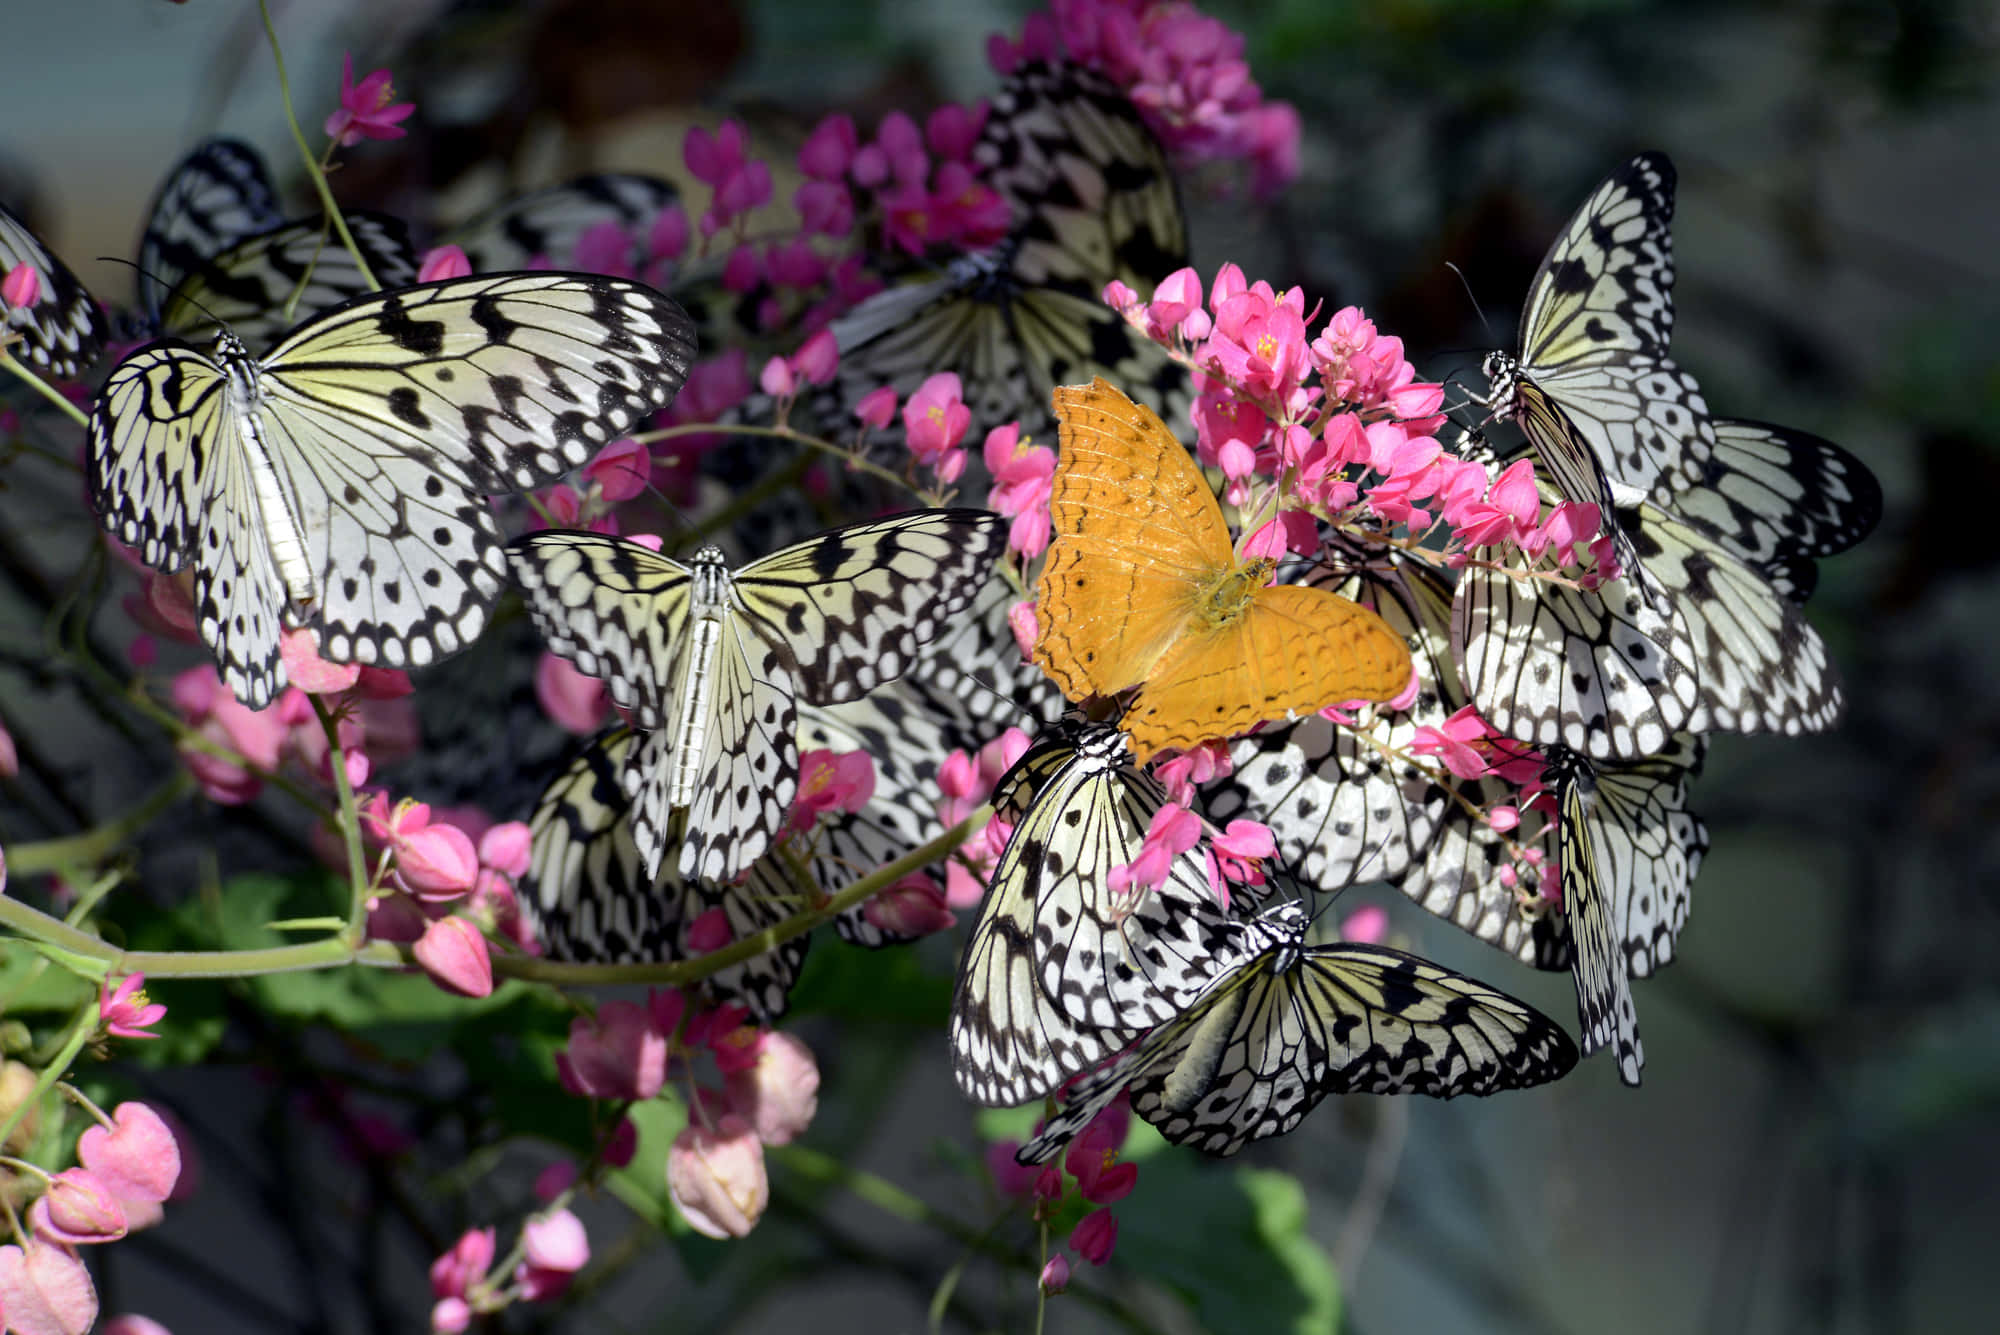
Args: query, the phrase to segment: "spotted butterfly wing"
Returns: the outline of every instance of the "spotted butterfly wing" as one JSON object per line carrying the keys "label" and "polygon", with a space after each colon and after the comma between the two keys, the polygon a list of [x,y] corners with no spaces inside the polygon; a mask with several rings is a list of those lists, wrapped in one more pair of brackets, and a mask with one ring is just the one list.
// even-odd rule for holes
{"label": "spotted butterfly wing", "polygon": [[75,377],[88,368],[101,351],[106,337],[106,321],[97,303],[81,282],[15,215],[0,207],[0,278],[25,266],[37,275],[35,300],[20,306],[0,305],[0,339],[6,339],[6,351],[33,367],[61,380]]}
{"label": "spotted butterfly wing", "polygon": [[1615,488],[1644,493],[1664,505],[1678,491],[1701,483],[1716,441],[1699,387],[1666,355],[1673,323],[1671,231],[1675,181],[1673,166],[1662,153],[1638,155],[1597,187],[1571,220],[1543,261],[1522,312],[1518,351],[1494,353],[1486,363],[1496,415],[1516,420],[1567,500],[1597,504],[1608,525]]}
{"label": "spotted butterfly wing", "polygon": [[1410,678],[1408,646],[1374,613],[1325,589],[1291,585],[1264,586],[1272,563],[1238,561],[1219,505],[1192,459],[1155,414],[1100,378],[1089,386],[1065,386],[1054,395],[1061,436],[1050,505],[1055,534],[1038,584],[1036,661],[1072,701],[1137,689],[1121,720],[1141,764],[1163,749],[1236,736],[1260,722],[1356,699],[1387,700],[1401,692]]}
{"label": "spotted butterfly wing", "polygon": [[[583,745],[542,793],[531,820],[531,864],[517,900],[523,917],[553,960],[586,963],[659,963],[699,958],[715,926],[702,916],[719,910],[730,940],[740,940],[786,920],[805,907],[802,893],[775,859],[755,865],[742,883],[723,885],[683,879],[670,864],[653,877],[645,872],[632,833],[629,804],[619,781],[636,738],[629,730],[614,728]],[[780,1018],[807,951],[809,937],[802,933],[707,977],[703,985],[716,1003],[742,1003],[763,1023]]]}
{"label": "spotted butterfly wing", "polygon": [[404,222],[388,215],[355,211],[344,216],[367,265],[366,275],[339,236],[318,219],[285,223],[237,241],[213,255],[192,259],[187,271],[164,300],[160,314],[161,328],[169,335],[192,342],[207,342],[223,327],[254,352],[269,348],[296,325],[350,301],[367,301],[378,288],[401,288],[416,282],[419,263]]}
{"label": "spotted butterfly wing", "polygon": [[632,542],[592,534],[554,531],[528,535],[511,545],[515,575],[552,650],[606,681],[611,695],[653,733],[627,769],[628,792],[636,798],[635,831],[648,866],[655,866],[678,832],[682,875],[726,881],[761,856],[788,812],[796,789],[795,702],[841,704],[896,678],[974,597],[1004,544],[1004,525],[989,511],[924,510],[831,531],[730,572],[719,549],[703,548],[689,567]]}
{"label": "spotted butterfly wing", "polygon": [[1577,1060],[1576,1048],[1560,1027],[1532,1007],[1483,983],[1397,950],[1358,943],[1306,944],[1308,918],[1297,900],[1283,900],[1251,924],[1249,952],[1184,1011],[1070,1089],[1065,1104],[1016,1155],[1023,1164],[1050,1161],[1120,1090],[1129,1088],[1134,1112],[1156,1125],[1167,1140],[1219,1156],[1230,1156],[1252,1141],[1289,1132],[1329,1093],[1416,1093],[1441,1098],[1530,1087],[1564,1076]]}
{"label": "spotted butterfly wing", "polygon": [[1882,489],[1870,470],[1849,452],[1817,436],[1761,422],[1716,419],[1717,442],[1702,485],[1676,495],[1670,511],[1677,518],[1702,529],[1743,562],[1764,575],[1783,594],[1801,603],[1812,591],[1817,578],[1814,559],[1846,551],[1873,530],[1882,515]]}
{"label": "spotted butterfly wing", "polygon": [[169,572],[193,564],[198,629],[222,665],[224,680],[242,703],[261,709],[287,684],[277,645],[283,626],[308,627],[326,658],[392,667],[419,667],[455,652],[477,637],[508,573],[497,527],[483,496],[542,486],[585,462],[604,444],[671,400],[693,360],[686,319],[670,301],[642,285],[591,275],[534,272],[425,284],[351,301],[304,324],[260,360],[225,335],[213,356],[172,340],[139,349],[114,368],[91,415],[90,495],[104,525],[149,565]]}
{"label": "spotted butterfly wing", "polygon": [[[503,271],[543,265],[590,267],[578,253],[578,244],[588,235],[611,226],[639,241],[663,211],[679,201],[676,187],[666,180],[634,173],[594,173],[504,200],[440,236],[439,243],[459,246],[475,272]],[[630,254],[608,257],[629,263]]]}
{"label": "spotted butterfly wing", "polygon": [[155,333],[160,329],[167,297],[184,276],[244,238],[270,230],[284,222],[279,197],[263,159],[253,147],[238,140],[217,137],[205,140],[176,165],[156,194],[138,249],[138,298],[140,311]]}

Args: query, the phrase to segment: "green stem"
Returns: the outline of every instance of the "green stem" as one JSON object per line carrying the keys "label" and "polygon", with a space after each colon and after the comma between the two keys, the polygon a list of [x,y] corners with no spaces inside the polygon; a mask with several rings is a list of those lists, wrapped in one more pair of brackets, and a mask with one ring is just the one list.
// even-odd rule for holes
{"label": "green stem", "polygon": [[0,896],[0,925],[11,929],[30,943],[50,947],[103,967],[97,975],[140,973],[163,977],[244,977],[283,972],[323,969],[357,963],[374,967],[401,967],[408,962],[403,951],[386,942],[352,945],[340,934],[311,942],[253,950],[197,951],[126,951],[7,896]]}
{"label": "green stem", "polygon": [[63,396],[51,386],[28,368],[16,360],[4,347],[0,347],[0,368],[11,372],[71,418],[80,426],[88,427],[88,417],[78,406]]}
{"label": "green stem", "polygon": [[991,815],[991,806],[981,808],[937,839],[854,882],[818,906],[698,958],[669,964],[571,964],[524,957],[499,957],[493,960],[495,975],[556,984],[648,983],[683,987],[764,953],[785,941],[809,931],[905,877],[951,854]]}
{"label": "green stem", "polygon": [[123,815],[78,835],[9,846],[6,855],[11,875],[37,875],[100,862],[179,800],[193,792],[192,777],[184,772],[174,775]]}
{"label": "green stem", "polygon": [[0,1126],[0,1144],[4,1144],[27,1113],[37,1106],[50,1089],[59,1081],[96,1030],[97,1016],[95,1003],[82,1010],[72,1025],[71,1031],[57,1054],[42,1070],[33,1089],[27,1097],[19,1102]]}
{"label": "green stem", "polygon": [[347,936],[351,942],[360,943],[365,933],[369,880],[362,850],[359,815],[338,735],[337,720],[318,695],[311,695],[311,700],[328,744],[328,763],[334,779],[338,800],[340,828],[350,873],[350,899]]}
{"label": "green stem", "polygon": [[273,56],[286,119],[326,215],[332,222],[370,290],[379,292],[383,288],[374,275],[333,198],[324,173],[308,145],[296,116],[289,88],[288,76],[267,0],[259,0],[260,14]]}

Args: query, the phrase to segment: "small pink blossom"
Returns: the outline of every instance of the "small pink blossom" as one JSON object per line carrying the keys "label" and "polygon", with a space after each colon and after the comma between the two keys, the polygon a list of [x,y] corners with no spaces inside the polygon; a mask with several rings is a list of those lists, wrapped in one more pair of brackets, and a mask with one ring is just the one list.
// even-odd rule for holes
{"label": "small pink blossom", "polygon": [[536,1199],[546,1203],[555,1199],[571,1188],[579,1178],[576,1164],[568,1159],[561,1159],[549,1164],[536,1174],[531,1189]]}
{"label": "small pink blossom", "polygon": [[491,994],[493,984],[490,954],[484,937],[474,925],[464,918],[453,915],[432,921],[412,948],[416,961],[442,989],[477,999]]}
{"label": "small pink blossom", "polygon": [[919,871],[903,878],[868,900],[863,908],[863,916],[872,926],[894,937],[912,939],[951,928],[957,922],[945,893],[929,874]]}
{"label": "small pink blossom", "polygon": [[163,1004],[149,1002],[143,989],[145,975],[136,973],[126,976],[113,991],[107,979],[100,989],[100,1019],[111,1036],[129,1039],[153,1039],[160,1036],[147,1031],[165,1015],[167,1007]]}
{"label": "small pink blossom", "polygon": [[520,820],[494,824],[480,835],[477,847],[477,856],[481,866],[495,870],[511,878],[524,876],[530,865],[532,846],[532,834],[528,825]]}
{"label": "small pink blossom", "polygon": [[1111,868],[1107,883],[1114,893],[1135,893],[1164,884],[1176,859],[1194,847],[1202,835],[1202,820],[1189,809],[1168,803],[1155,812],[1139,853],[1131,864]]}
{"label": "small pink blossom", "polygon": [[753,1065],[726,1074],[725,1089],[729,1107],[751,1125],[760,1141],[768,1145],[788,1145],[808,1128],[816,1112],[820,1075],[810,1048],[790,1034],[776,1032],[765,1035]]}
{"label": "small pink blossom", "polygon": [[688,922],[683,933],[684,944],[688,950],[696,954],[707,954],[726,946],[733,940],[734,934],[725,911],[719,907],[706,910]]}
{"label": "small pink blossom", "polygon": [[0,280],[0,306],[23,309],[34,306],[41,299],[41,281],[39,271],[30,264],[21,263],[8,270],[4,278]]}
{"label": "small pink blossom", "polygon": [[814,385],[825,385],[831,381],[838,367],[838,344],[831,330],[821,330],[808,337],[791,358],[791,366],[800,378]]}
{"label": "small pink blossom", "polygon": [[433,1335],[460,1335],[470,1327],[473,1312],[466,1300],[456,1297],[447,1297],[434,1303],[430,1318]]}
{"label": "small pink blossom", "polygon": [[95,1323],[99,1304],[87,1267],[71,1249],[32,1236],[25,1247],[10,1245],[0,1247],[0,1311],[4,1311],[8,1331],[15,1335],[85,1335]]}
{"label": "small pink blossom", "polygon": [[885,385],[862,397],[855,405],[854,414],[865,426],[878,429],[887,426],[896,414],[898,399],[893,387]]}
{"label": "small pink blossom", "polygon": [[1042,1293],[1052,1296],[1064,1292],[1070,1280],[1070,1266],[1064,1254],[1058,1251],[1047,1261],[1039,1276],[1039,1286]]}
{"label": "small pink blossom", "polygon": [[290,684],[309,694],[333,694],[349,689],[360,679],[361,667],[357,664],[337,664],[329,662],[320,656],[313,631],[296,627],[283,633],[280,644],[281,656]]}
{"label": "small pink blossom", "polygon": [[1056,459],[1053,449],[1021,442],[1019,422],[1008,422],[987,432],[982,454],[995,483],[988,496],[988,507],[1012,519],[1007,548],[1031,560],[1047,549],[1053,530],[1049,512]]}
{"label": "small pink blossom", "polygon": [[955,451],[971,423],[971,410],[963,403],[960,377],[955,372],[943,372],[927,377],[902,410],[909,448],[918,462],[935,466],[942,475],[945,459]]}
{"label": "small pink blossom", "polygon": [[1387,913],[1381,907],[1371,905],[1361,908],[1350,914],[1340,923],[1340,935],[1343,940],[1366,944],[1378,944],[1386,937],[1388,922]]}
{"label": "small pink blossom", "polygon": [[664,1085],[669,1049],[666,1035],[654,1026],[648,1009],[634,1002],[614,1000],[603,1003],[594,1019],[580,1016],[572,1020],[567,1047],[556,1055],[557,1072],[565,1090],[580,1096],[611,1100],[642,1100],[654,1097]]}
{"label": "small pink blossom", "polygon": [[1040,633],[1036,602],[1032,600],[1024,600],[1011,605],[1008,614],[1008,624],[1024,661],[1031,661]]}
{"label": "small pink blossom", "polygon": [[483,1281],[495,1257],[495,1229],[489,1228],[469,1230],[460,1236],[450,1249],[435,1260],[428,1271],[431,1289],[435,1298],[464,1298]]}
{"label": "small pink blossom", "polygon": [[683,143],[683,159],[688,170],[695,178],[712,187],[719,187],[734,172],[742,166],[745,160],[744,150],[747,136],[741,122],[726,119],[712,132],[702,126],[693,126],[686,133]]}
{"label": "small pink blossom", "polygon": [[620,1119],[605,1138],[600,1149],[600,1156],[605,1164],[613,1168],[621,1168],[630,1164],[637,1150],[637,1127],[630,1117]]}
{"label": "small pink blossom", "polygon": [[842,112],[825,116],[808,136],[798,153],[798,167],[803,175],[817,181],[838,181],[844,177],[856,151],[858,140],[857,132],[852,118]]}
{"label": "small pink blossom", "polygon": [[1416,755],[1436,755],[1453,776],[1467,780],[1481,778],[1492,771],[1486,740],[1496,735],[1479,716],[1475,707],[1468,705],[1455,712],[1441,726],[1423,725],[1416,729],[1409,749]]}
{"label": "small pink blossom", "polygon": [[666,1173],[670,1195],[691,1227],[712,1239],[747,1236],[768,1205],[769,1189],[761,1144],[750,1124],[738,1114],[726,1114],[711,1128],[691,1123],[680,1132],[669,1151]]}
{"label": "small pink blossom", "polygon": [[34,1202],[30,1218],[35,1231],[55,1242],[73,1246],[106,1243],[124,1237],[128,1230],[125,1211],[110,1188],[94,1174],[83,1168],[69,1168],[50,1177],[45,1195]]}
{"label": "small pink blossom", "polygon": [[559,726],[576,735],[588,735],[597,731],[611,715],[611,704],[607,689],[600,679],[585,675],[566,660],[545,650],[538,663],[535,675],[535,694],[544,712]]}
{"label": "small pink blossom", "polygon": [[855,217],[853,196],[843,183],[824,181],[807,181],[799,186],[793,195],[793,206],[800,216],[802,231],[807,235],[823,235],[836,238],[845,237],[852,231]]}
{"label": "small pink blossom", "polygon": [[656,215],[647,232],[645,244],[648,258],[662,262],[678,260],[686,250],[691,236],[691,230],[686,212],[678,204],[667,206]]}
{"label": "small pink blossom", "polygon": [[571,1274],[581,1269],[589,1262],[590,1250],[584,1226],[574,1213],[564,1207],[532,1216],[522,1226],[522,1241],[526,1265],[538,1270]]}
{"label": "small pink blossom", "polygon": [[160,1323],[143,1315],[131,1314],[122,1314],[111,1319],[99,1328],[98,1335],[171,1335],[170,1331]]}
{"label": "small pink blossom", "polygon": [[423,283],[437,282],[469,276],[472,272],[469,260],[462,248],[455,245],[443,245],[427,251],[421,260],[416,281]]}
{"label": "small pink blossom", "polygon": [[605,502],[618,503],[642,495],[650,479],[651,459],[645,448],[629,437],[610,442],[581,472],[586,481],[596,484]]}
{"label": "small pink blossom", "polygon": [[1486,819],[1487,825],[1498,833],[1509,833],[1520,825],[1520,815],[1518,809],[1510,805],[1496,805],[1487,812]]}
{"label": "small pink blossom", "polygon": [[364,138],[383,139],[401,137],[407,132],[398,124],[414,112],[414,103],[393,103],[394,91],[388,69],[378,69],[367,76],[357,85],[353,79],[351,54],[344,54],[339,109],[326,120],[325,133],[343,147],[352,147]]}
{"label": "small pink blossom", "polygon": [[1095,1266],[1102,1266],[1110,1257],[1115,1247],[1117,1235],[1117,1222],[1109,1207],[1096,1209],[1083,1217],[1071,1234],[1068,1245],[1083,1259]]}
{"label": "small pink blossom", "polygon": [[1016,1140],[1006,1139],[989,1144],[985,1154],[985,1163],[998,1192],[1003,1196],[1015,1199],[1026,1199],[1032,1195],[1035,1180],[1040,1171],[1039,1166],[1021,1164],[1014,1158],[1022,1143]]}

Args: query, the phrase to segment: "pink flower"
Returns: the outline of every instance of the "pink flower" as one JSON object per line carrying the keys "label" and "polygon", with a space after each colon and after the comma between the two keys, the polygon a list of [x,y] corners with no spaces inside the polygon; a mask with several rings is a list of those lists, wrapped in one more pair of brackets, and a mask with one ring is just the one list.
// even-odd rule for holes
{"label": "pink flower", "polygon": [[906,876],[867,901],[863,909],[863,917],[873,926],[893,937],[913,939],[955,926],[957,919],[951,911],[945,894],[929,874],[919,871]]}
{"label": "pink flower", "polygon": [[136,973],[127,976],[111,991],[108,978],[100,989],[100,1018],[110,1036],[131,1039],[152,1039],[160,1036],[146,1031],[164,1016],[167,1008],[162,1004],[149,1002],[143,990],[144,975]]}
{"label": "pink flower", "polygon": [[1436,755],[1450,773],[1462,779],[1476,779],[1492,772],[1486,740],[1496,735],[1479,716],[1475,707],[1468,705],[1452,714],[1442,726],[1424,725],[1416,729],[1410,748],[1415,755]]}
{"label": "pink flower", "polygon": [[765,1035],[753,1065],[726,1074],[725,1088],[730,1109],[751,1124],[759,1140],[768,1145],[786,1145],[806,1131],[816,1112],[820,1076],[810,1048],[790,1034],[774,1032]]}
{"label": "pink flower", "polygon": [[1379,944],[1387,934],[1388,917],[1385,911],[1377,906],[1368,906],[1357,910],[1342,921],[1339,929],[1342,940],[1368,944]]}
{"label": "pink flower", "polygon": [[885,385],[863,396],[855,405],[854,414],[865,426],[878,429],[887,426],[895,415],[898,401],[894,387]]}
{"label": "pink flower", "polygon": [[1192,267],[1184,267],[1161,280],[1155,288],[1153,298],[1146,308],[1146,330],[1149,337],[1161,343],[1170,343],[1186,318],[1202,308],[1203,297],[1201,279]]}
{"label": "pink flower", "polygon": [[351,54],[344,54],[339,110],[332,114],[325,123],[325,133],[343,147],[352,147],[364,138],[385,139],[401,137],[407,132],[398,125],[414,112],[414,103],[392,104],[393,92],[390,71],[380,68],[367,76],[357,85],[353,80]]}
{"label": "pink flower", "polygon": [[38,270],[31,265],[22,262],[6,272],[4,279],[0,279],[0,305],[17,309],[25,309],[36,305],[41,296],[41,282]]}
{"label": "pink flower", "polygon": [[1500,833],[1508,833],[1518,827],[1520,820],[1518,808],[1510,805],[1498,805],[1487,811],[1486,822],[1490,828]]}
{"label": "pink flower", "polygon": [[480,836],[477,852],[479,863],[513,879],[523,876],[529,868],[532,849],[532,834],[528,825],[520,821],[509,821],[492,826]]}
{"label": "pink flower", "polygon": [[846,186],[837,182],[806,181],[794,192],[793,204],[801,219],[801,229],[807,235],[824,235],[837,238],[848,235],[854,224],[854,204],[852,195]]}
{"label": "pink flower", "polygon": [[666,1173],[670,1195],[691,1227],[711,1238],[746,1237],[767,1206],[769,1190],[761,1144],[750,1124],[738,1114],[726,1114],[711,1128],[691,1123],[681,1131],[669,1151]]}
{"label": "pink flower", "polygon": [[261,773],[276,770],[289,727],[274,708],[255,712],[240,704],[223,685],[213,665],[183,671],[173,682],[170,693],[176,707],[203,738],[240,756],[248,767],[215,756],[184,742],[181,748],[182,758],[206,795],[220,804],[235,805],[251,801],[261,790]]}
{"label": "pink flower", "polygon": [[406,828],[390,841],[395,857],[394,879],[406,891],[427,902],[446,902],[468,893],[478,880],[479,862],[475,846],[464,831],[451,824],[430,823],[414,829]]}
{"label": "pink flower", "polygon": [[655,1027],[646,1008],[634,1002],[613,1000],[602,1004],[594,1020],[580,1016],[571,1021],[568,1047],[555,1058],[562,1087],[579,1096],[615,1100],[643,1100],[657,1096],[665,1081],[668,1053],[667,1036]]}
{"label": "pink flower", "polygon": [[1225,909],[1229,903],[1227,881],[1254,885],[1263,883],[1258,863],[1276,855],[1275,836],[1268,826],[1245,819],[1230,820],[1226,829],[1212,838],[1207,863],[1209,889]]}
{"label": "pink flower", "polygon": [[463,249],[455,245],[444,245],[432,249],[425,253],[420,264],[417,281],[424,284],[469,276],[472,268]]}
{"label": "pink flower", "polygon": [[545,650],[538,663],[535,675],[535,691],[538,702],[552,721],[573,734],[588,735],[597,731],[611,714],[611,704],[606,687],[600,679],[585,675],[567,661]]}
{"label": "pink flower", "polygon": [[113,1127],[93,1126],[85,1130],[78,1142],[78,1161],[130,1210],[133,1203],[158,1204],[173,1195],[182,1175],[182,1155],[178,1141],[162,1116],[143,1102],[127,1101],[113,1109]]}
{"label": "pink flower", "polygon": [[822,329],[809,337],[791,357],[790,364],[799,377],[813,385],[824,385],[830,382],[836,372],[838,363],[838,344],[831,330]]}
{"label": "pink flower", "polygon": [[578,1178],[578,1171],[575,1163],[566,1158],[551,1163],[537,1173],[531,1188],[535,1198],[546,1203],[555,1199],[574,1185]]}
{"label": "pink flower", "polygon": [[650,479],[651,459],[645,448],[630,438],[622,438],[607,445],[581,472],[586,480],[597,485],[604,501],[616,504],[643,494]]}
{"label": "pink flower", "polygon": [[450,1250],[440,1255],[429,1268],[431,1290],[435,1298],[465,1297],[483,1281],[495,1255],[495,1230],[490,1227],[469,1230],[459,1237]]}
{"label": "pink flower", "polygon": [[1049,1295],[1061,1294],[1066,1288],[1070,1279],[1070,1267],[1066,1258],[1061,1252],[1057,1252],[1050,1258],[1041,1271],[1038,1282],[1042,1293]]}
{"label": "pink flower", "polygon": [[859,812],[874,794],[876,778],[872,757],[865,751],[837,752],[818,748],[799,756],[798,783],[789,828],[792,833],[811,829],[823,814],[830,811]]}
{"label": "pink flower", "polygon": [[746,134],[740,122],[725,119],[713,133],[699,125],[690,128],[683,139],[683,162],[693,176],[712,187],[718,187],[743,165]]}
{"label": "pink flower", "polygon": [[462,917],[449,916],[432,921],[411,950],[418,963],[443,989],[465,996],[477,998],[490,995],[493,985],[490,955],[484,938],[474,925]]}
{"label": "pink flower", "polygon": [[600,1149],[600,1156],[604,1163],[613,1168],[621,1168],[630,1164],[637,1150],[637,1128],[631,1118],[621,1118],[606,1136]]}
{"label": "pink flower", "polygon": [[1047,549],[1053,531],[1049,511],[1056,458],[1053,449],[1021,443],[1019,422],[1009,422],[987,432],[982,454],[995,483],[988,496],[988,507],[1012,518],[1007,548],[1031,560]]}
{"label": "pink flower", "polygon": [[852,118],[842,112],[825,116],[815,127],[799,150],[798,165],[802,174],[816,181],[839,181],[844,177],[856,151],[858,135]]}
{"label": "pink flower", "polygon": [[1030,661],[1039,638],[1039,624],[1035,601],[1025,600],[1011,606],[1008,613],[1008,623],[1023,660]]}
{"label": "pink flower", "polygon": [[570,262],[575,269],[625,278],[637,277],[633,259],[638,239],[618,222],[606,219],[587,228],[576,238]]}
{"label": "pink flower", "polygon": [[918,462],[935,466],[942,477],[945,459],[955,451],[971,423],[971,410],[963,403],[960,377],[955,372],[942,372],[928,377],[910,398],[902,411],[909,447]]}
{"label": "pink flower", "polygon": [[51,1176],[45,1195],[34,1202],[29,1215],[35,1231],[52,1241],[74,1246],[109,1242],[124,1237],[128,1230],[125,1212],[108,1186],[87,1169],[71,1168]]}
{"label": "pink flower", "polygon": [[1102,1266],[1110,1257],[1116,1244],[1117,1230],[1116,1219],[1107,1207],[1097,1209],[1084,1216],[1070,1235],[1068,1245],[1083,1259],[1095,1266]]}
{"label": "pink flower", "polygon": [[677,260],[685,251],[690,239],[691,231],[686,212],[678,204],[667,206],[656,215],[647,232],[645,246],[649,258],[658,261]]}
{"label": "pink flower", "polygon": [[589,1262],[590,1250],[584,1226],[566,1207],[532,1216],[522,1226],[524,1261],[517,1275],[526,1282],[531,1300],[540,1300],[559,1293],[572,1275]]}
{"label": "pink flower", "polygon": [[1194,847],[1201,837],[1203,821],[1191,811],[1175,804],[1167,804],[1155,812],[1139,853],[1130,865],[1112,867],[1107,883],[1114,893],[1138,892],[1164,884],[1170,873],[1174,860]]}
{"label": "pink flower", "polygon": [[121,1314],[107,1322],[99,1328],[98,1335],[171,1335],[170,1331],[160,1323],[142,1315],[132,1314]]}
{"label": "pink flower", "polygon": [[320,657],[313,632],[302,627],[285,631],[281,637],[281,657],[292,685],[309,694],[333,694],[350,688],[360,679],[361,667],[357,664],[334,664]]}
{"label": "pink flower", "polygon": [[87,1268],[72,1250],[32,1236],[25,1249],[11,1244],[0,1248],[0,1311],[4,1311],[8,1331],[16,1335],[86,1335],[96,1321],[99,1303]]}
{"label": "pink flower", "polygon": [[1022,1145],[1018,1140],[1004,1139],[988,1145],[985,1154],[985,1164],[998,1192],[1003,1196],[1024,1201],[1032,1195],[1035,1181],[1040,1171],[1039,1166],[1018,1164],[1015,1155]]}
{"label": "pink flower", "polygon": [[469,1304],[463,1298],[449,1297],[435,1302],[431,1315],[431,1328],[434,1335],[457,1335],[469,1329],[473,1313]]}

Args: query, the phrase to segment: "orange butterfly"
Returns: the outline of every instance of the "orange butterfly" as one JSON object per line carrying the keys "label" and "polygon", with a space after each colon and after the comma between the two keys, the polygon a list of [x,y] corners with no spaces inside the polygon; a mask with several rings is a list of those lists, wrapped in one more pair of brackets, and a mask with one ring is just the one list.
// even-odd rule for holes
{"label": "orange butterfly", "polygon": [[1140,687],[1122,719],[1140,765],[1158,751],[1238,735],[1260,722],[1356,699],[1390,700],[1407,686],[1412,664],[1406,643],[1373,612],[1324,589],[1291,585],[1266,586],[1275,562],[1238,560],[1219,504],[1189,454],[1155,414],[1100,378],[1088,386],[1057,387],[1053,396],[1060,446],[1051,507],[1056,532],[1039,584],[1037,609],[1041,628],[1034,659],[1073,701]]}

